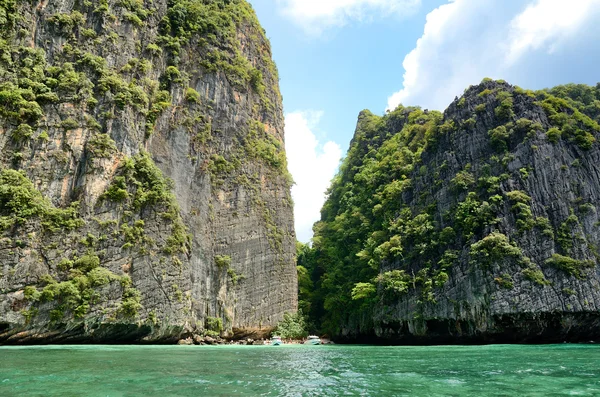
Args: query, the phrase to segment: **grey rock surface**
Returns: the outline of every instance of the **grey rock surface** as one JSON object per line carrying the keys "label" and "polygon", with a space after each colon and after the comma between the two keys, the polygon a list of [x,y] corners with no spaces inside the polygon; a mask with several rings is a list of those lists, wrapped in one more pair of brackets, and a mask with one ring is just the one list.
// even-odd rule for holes
{"label": "grey rock surface", "polygon": [[[439,137],[435,148],[424,152],[420,166],[428,172],[413,171],[411,178],[413,188],[403,194],[402,201],[413,210],[425,206],[419,198],[426,197],[426,205],[434,205],[435,223],[440,228],[456,225],[444,217],[459,203],[464,201],[468,193],[452,191],[452,179],[461,171],[468,170],[476,181],[483,176],[504,174],[495,194],[505,197],[495,215],[498,222],[486,226],[472,238],[453,246],[459,256],[448,270],[449,280],[436,290],[431,301],[423,300],[422,288],[418,287],[376,306],[371,315],[350,317],[341,327],[340,340],[398,343],[527,343],[598,340],[600,336],[600,269],[598,265],[600,237],[598,208],[600,204],[600,147],[596,142],[587,150],[566,137],[551,143],[547,132],[554,126],[538,97],[503,82],[485,81],[466,90],[464,96],[455,100],[443,114],[443,123],[454,122],[455,128]],[[494,261],[487,267],[477,263],[469,253],[471,245],[494,231],[504,234],[523,253],[519,260],[509,256]],[[539,224],[522,230],[518,226],[518,215],[506,194],[513,191],[520,191],[529,195],[532,219],[545,218],[554,234],[550,235]],[[517,126],[508,139],[506,152],[494,150],[490,142],[490,131],[505,122],[516,126],[518,119],[526,119],[533,123],[529,131],[521,131]],[[553,254],[561,254],[589,264],[576,276],[548,263]],[[500,121],[495,109],[500,105],[496,95],[502,91],[510,93],[513,100],[512,113],[508,120]],[[415,263],[407,269],[400,261],[381,264],[380,271],[403,269],[415,275],[425,263]],[[524,274],[527,269],[539,271],[546,282],[539,283]],[[403,125],[388,125],[386,132],[400,131]],[[384,140],[374,137],[371,141],[376,148]],[[485,90],[491,91],[489,95],[479,94]],[[565,107],[562,112],[574,114]],[[590,132],[598,138],[598,130]],[[511,282],[503,285],[503,277]]]}
{"label": "grey rock surface", "polygon": [[[185,37],[165,31],[170,9],[166,0],[144,1],[140,9],[129,9],[119,1],[98,2],[49,1],[17,2],[12,12],[20,17],[5,23],[3,37],[9,44],[12,61],[2,61],[0,83],[26,87],[28,75],[57,96],[45,102],[34,96],[44,114],[35,120],[4,114],[0,116],[0,170],[19,170],[52,207],[62,210],[77,202],[78,226],[49,231],[42,216],[31,216],[4,229],[0,243],[0,343],[133,342],[172,342],[208,330],[230,335],[233,329],[266,329],[274,327],[285,313],[297,310],[294,228],[289,178],[285,163],[282,101],[269,44],[249,4],[243,1],[224,2],[222,20],[228,21],[222,31],[196,31]],[[86,255],[99,260],[93,267],[107,270],[108,280],[94,278],[102,271],[76,267]],[[107,192],[118,185],[123,177],[126,198],[112,199]],[[25,123],[33,129],[30,137],[16,139],[14,133]],[[31,59],[40,64],[33,75],[25,63]],[[212,11],[221,7],[215,2],[204,2]],[[14,216],[8,209],[1,215]]]}

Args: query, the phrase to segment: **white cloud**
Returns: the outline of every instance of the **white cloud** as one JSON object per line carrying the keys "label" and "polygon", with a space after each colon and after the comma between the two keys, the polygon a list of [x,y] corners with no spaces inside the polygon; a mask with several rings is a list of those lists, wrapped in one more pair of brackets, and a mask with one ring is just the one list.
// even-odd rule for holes
{"label": "white cloud", "polygon": [[312,224],[320,219],[320,210],[325,200],[325,192],[338,167],[342,154],[340,146],[330,140],[322,145],[317,139],[313,131],[322,116],[322,112],[302,112],[298,111],[286,114],[285,119],[285,144],[288,161],[288,168],[296,184],[292,188],[292,195],[294,202],[295,230],[299,241],[308,242],[312,236]]}
{"label": "white cloud", "polygon": [[377,16],[385,16],[389,15],[402,16],[410,15],[417,10],[421,3],[421,0],[277,0],[282,8],[282,12],[307,31],[308,33],[317,34],[328,28],[336,26],[342,26],[351,20],[358,21],[364,21],[369,20]]}
{"label": "white cloud", "polygon": [[[452,0],[428,13],[423,35],[418,40],[415,47],[405,58],[403,64],[404,70],[402,89],[388,97],[388,108],[392,109],[401,103],[408,105],[420,105],[426,108],[443,109],[470,84],[478,83],[483,77],[502,78],[514,83],[526,82],[540,78],[534,74],[549,76],[561,66],[557,61],[563,52],[576,45],[578,37],[590,29],[599,30],[594,22],[600,14],[600,0],[531,0],[527,2],[512,0]],[[583,62],[588,54],[580,53],[573,62]],[[588,45],[596,45],[593,40],[589,39]],[[564,83],[574,80],[578,76],[573,76]]]}
{"label": "white cloud", "polygon": [[547,46],[548,52],[553,53],[557,43],[569,38],[581,27],[582,22],[589,17],[594,5],[599,6],[600,2],[596,0],[578,0],[574,1],[556,0],[538,0],[534,4],[530,4],[524,11],[513,19],[510,25],[510,40],[508,58],[509,63],[515,62],[528,50],[537,50]]}

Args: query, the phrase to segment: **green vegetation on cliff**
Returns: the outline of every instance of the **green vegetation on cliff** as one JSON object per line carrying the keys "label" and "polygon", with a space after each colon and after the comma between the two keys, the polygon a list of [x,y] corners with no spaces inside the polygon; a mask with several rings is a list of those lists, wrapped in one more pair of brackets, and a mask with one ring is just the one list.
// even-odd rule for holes
{"label": "green vegetation on cliff", "polygon": [[[22,330],[24,337],[55,338],[61,333],[46,334],[47,329],[73,330],[74,337],[89,339],[95,327],[108,326],[100,338],[110,339],[115,322],[126,327],[116,337],[140,340],[145,335],[168,339],[185,331],[229,332],[236,321],[250,326],[273,325],[287,311],[293,311],[295,298],[289,293],[279,305],[265,305],[254,285],[262,282],[262,272],[277,266],[279,281],[265,287],[273,297],[294,284],[292,212],[289,177],[283,144],[283,114],[277,74],[268,41],[249,2],[242,0],[108,0],[33,2],[0,0],[0,308],[0,323],[0,343]],[[191,285],[198,279],[211,280],[201,287]],[[249,265],[262,269],[246,276]],[[202,300],[207,307],[191,309]],[[254,240],[268,241],[268,245],[254,244]]]}
{"label": "green vegetation on cliff", "polygon": [[[510,291],[524,280],[542,289],[551,283],[545,276],[586,278],[589,268],[596,266],[598,258],[595,234],[581,235],[581,225],[576,216],[565,218],[575,203],[563,202],[553,212],[536,184],[549,177],[535,159],[544,144],[544,161],[550,161],[552,145],[560,144],[562,153],[555,158],[575,156],[578,163],[586,161],[587,152],[598,152],[600,88],[577,85],[560,86],[550,90],[534,92],[487,79],[469,89],[443,113],[401,106],[381,117],[366,111],[361,112],[349,151],[332,183],[321,213],[321,221],[315,224],[312,248],[304,246],[299,253],[300,304],[322,331],[332,334],[371,334],[374,326],[401,320],[393,309],[400,301],[410,309],[405,314],[411,321],[427,315],[443,299],[448,306],[446,283],[463,272],[479,274],[476,285],[485,285],[488,277],[492,289]],[[544,242],[548,252],[532,251],[530,241]],[[572,186],[582,186],[581,174],[571,173]],[[568,197],[572,193],[555,188],[551,197]],[[578,246],[580,259],[570,258],[572,246]],[[580,189],[578,201],[587,195]]]}

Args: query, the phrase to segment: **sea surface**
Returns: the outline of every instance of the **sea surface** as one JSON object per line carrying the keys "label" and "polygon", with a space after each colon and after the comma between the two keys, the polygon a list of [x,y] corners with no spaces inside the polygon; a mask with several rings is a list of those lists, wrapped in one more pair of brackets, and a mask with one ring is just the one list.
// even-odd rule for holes
{"label": "sea surface", "polygon": [[301,345],[263,346],[65,346],[0,347],[0,396],[309,396],[600,396],[600,345],[518,345],[393,347],[346,345],[305,346]]}

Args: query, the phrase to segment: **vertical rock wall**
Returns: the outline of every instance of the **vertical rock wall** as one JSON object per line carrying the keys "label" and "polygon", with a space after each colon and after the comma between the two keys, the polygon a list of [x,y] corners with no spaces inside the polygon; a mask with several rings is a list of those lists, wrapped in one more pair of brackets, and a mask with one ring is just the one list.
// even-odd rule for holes
{"label": "vertical rock wall", "polygon": [[0,91],[0,141],[2,238],[0,242],[0,343],[30,342],[172,340],[187,332],[229,332],[234,328],[266,328],[274,326],[286,311],[294,311],[297,305],[292,204],[284,148],[282,104],[269,44],[249,4],[244,1],[73,1],[4,2]]}

